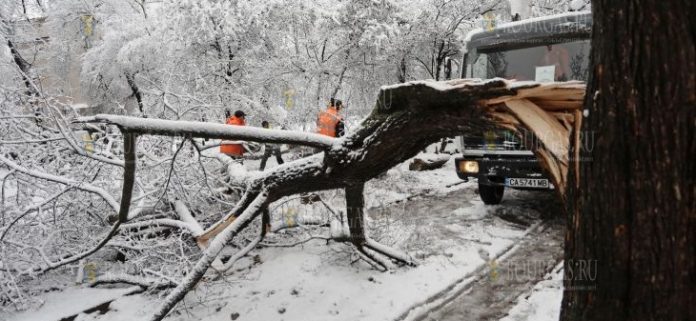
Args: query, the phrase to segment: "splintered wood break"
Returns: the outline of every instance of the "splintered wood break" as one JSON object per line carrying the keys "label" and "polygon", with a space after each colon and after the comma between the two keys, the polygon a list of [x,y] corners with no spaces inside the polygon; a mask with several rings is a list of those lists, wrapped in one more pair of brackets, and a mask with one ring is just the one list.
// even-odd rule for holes
{"label": "splintered wood break", "polygon": [[[539,160],[541,167],[544,168],[558,190],[559,194],[563,197],[566,188],[568,168],[571,157],[577,160],[580,152],[577,148],[571,152],[569,147],[577,146],[580,138],[581,113],[585,92],[585,85],[580,82],[550,83],[544,84],[529,82],[523,82],[506,81],[508,88],[512,89],[515,95],[505,95],[480,101],[497,126],[511,130],[521,136],[523,132],[530,133],[534,136],[535,145],[530,147]],[[575,180],[579,181],[577,168]],[[571,145],[571,140],[575,141],[575,145]],[[501,110],[501,106],[506,107]]]}
{"label": "splintered wood break", "polygon": [[557,119],[526,99],[518,99],[516,100],[509,100],[505,102],[512,114],[518,118],[543,144],[545,148],[551,152],[558,160],[567,163],[568,155],[568,147],[569,143],[568,138],[569,133]]}

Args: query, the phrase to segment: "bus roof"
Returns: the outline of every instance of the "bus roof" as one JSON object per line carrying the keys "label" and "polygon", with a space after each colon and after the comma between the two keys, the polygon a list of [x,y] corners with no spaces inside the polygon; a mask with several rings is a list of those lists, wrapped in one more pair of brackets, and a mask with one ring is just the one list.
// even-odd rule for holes
{"label": "bus roof", "polygon": [[559,43],[582,39],[589,39],[591,34],[592,16],[590,11],[582,11],[539,17],[518,21],[501,24],[490,30],[485,31],[481,28],[473,30],[466,35],[466,53],[474,49],[480,52],[499,50],[506,50],[536,46],[544,44]]}

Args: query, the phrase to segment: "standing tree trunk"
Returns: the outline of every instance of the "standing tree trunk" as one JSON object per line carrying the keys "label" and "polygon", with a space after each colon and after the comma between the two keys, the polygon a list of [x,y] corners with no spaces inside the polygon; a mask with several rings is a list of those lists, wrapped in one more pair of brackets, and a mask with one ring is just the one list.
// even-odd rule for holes
{"label": "standing tree trunk", "polygon": [[590,112],[583,122],[583,138],[578,145],[584,160],[575,159],[570,167],[567,204],[569,214],[565,266],[565,288],[561,320],[696,320],[696,193],[694,181],[696,172],[696,97],[694,31],[696,26],[692,15],[696,8],[693,1],[640,0],[628,2],[597,0],[592,3],[594,21],[591,59],[593,67],[584,106]]}
{"label": "standing tree trunk", "polygon": [[403,83],[406,82],[407,74],[407,69],[405,55],[403,55],[398,65],[398,68],[397,79],[399,83]]}
{"label": "standing tree trunk", "polygon": [[38,97],[39,93],[36,88],[31,78],[31,64],[26,61],[22,56],[19,51],[15,46],[11,40],[7,40],[7,44],[14,61],[18,68],[20,69],[22,78],[27,89],[26,94],[28,96],[34,97]]}

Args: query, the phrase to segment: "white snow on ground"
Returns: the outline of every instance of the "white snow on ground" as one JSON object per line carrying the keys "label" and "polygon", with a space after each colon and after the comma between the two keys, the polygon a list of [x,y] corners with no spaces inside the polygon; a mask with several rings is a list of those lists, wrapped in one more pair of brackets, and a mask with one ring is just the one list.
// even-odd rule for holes
{"label": "white snow on ground", "polygon": [[15,315],[12,320],[19,321],[58,320],[77,314],[84,310],[91,308],[101,303],[123,296],[124,294],[131,293],[140,288],[136,287],[116,289],[71,288],[61,292],[55,292],[49,293],[42,297],[44,304],[38,309],[34,311],[28,311]]}
{"label": "white snow on ground", "polygon": [[[384,176],[369,182],[366,186],[366,205],[368,208],[381,206],[403,200],[415,195],[423,195],[444,194],[450,191],[461,189],[463,184],[467,184],[457,177],[454,167],[454,162],[455,156],[451,156],[448,162],[443,167],[436,170],[422,171],[409,171],[410,160],[396,166],[388,171]],[[416,157],[426,158],[432,156],[426,153],[425,157],[421,154]]]}
{"label": "white snow on ground", "polygon": [[[97,312],[90,314],[81,314],[73,321],[87,321],[91,320],[108,321],[133,321],[146,319],[151,315],[147,314],[154,308],[152,300],[146,299],[141,295],[134,295],[130,296],[125,296],[111,303],[109,312],[102,315]],[[144,306],[147,304],[151,304],[148,306]]]}
{"label": "white snow on ground", "polygon": [[526,293],[519,297],[513,307],[508,313],[508,315],[499,321],[554,321],[559,320],[560,314],[561,302],[563,294],[563,262],[562,262],[551,271],[545,278],[545,280],[536,284],[530,293]]}
{"label": "white snow on ground", "polygon": [[[373,213],[368,221],[368,233],[379,241],[413,255],[420,262],[417,268],[400,267],[389,273],[379,273],[361,261],[356,262],[351,247],[343,243],[329,242],[317,239],[291,248],[266,247],[254,250],[248,257],[236,263],[233,274],[218,279],[212,274],[180,303],[167,320],[232,320],[274,320],[391,320],[449,286],[463,276],[486,263],[484,257],[494,257],[517,242],[527,232],[518,226],[506,223],[493,215],[496,206],[486,208],[475,193],[476,183],[462,183],[454,171],[454,155],[441,169],[419,172],[408,171],[408,161],[398,166],[368,184],[365,195],[368,207],[390,204],[413,195],[428,195],[421,200],[428,206],[417,207],[413,200],[404,207],[404,202],[389,206],[392,216],[385,218]],[[137,320],[147,317],[158,305],[158,296],[136,294],[118,299],[111,304],[110,311],[103,315],[98,312],[78,316],[77,320]],[[269,235],[267,243],[285,243],[287,237],[282,233]],[[248,170],[257,170],[258,160],[244,163]],[[381,226],[377,232],[371,225]],[[276,166],[274,159],[268,167]],[[439,199],[449,202],[443,206]]]}
{"label": "white snow on ground", "polygon": [[[343,245],[327,246],[323,241],[313,241],[301,247],[291,248],[267,248],[256,252],[262,264],[251,266],[223,280],[208,283],[186,297],[186,301],[179,306],[178,314],[168,318],[174,320],[230,320],[231,315],[239,314],[239,320],[391,320],[415,304],[443,289],[463,275],[472,271],[485,262],[480,258],[478,246],[457,246],[452,242],[441,240],[442,246],[450,249],[421,261],[417,268],[401,268],[392,273],[379,273],[363,264],[349,265],[349,254],[340,252],[348,250]],[[138,299],[123,298],[130,302],[138,302],[139,311],[135,312],[120,308],[127,305],[119,300],[115,301],[115,309],[104,316],[94,313],[79,320],[121,320],[145,316],[156,307],[156,299],[142,295],[137,295]],[[492,243],[482,247],[488,252],[497,253],[512,243],[523,231],[498,228],[490,233],[495,236],[483,240]]]}

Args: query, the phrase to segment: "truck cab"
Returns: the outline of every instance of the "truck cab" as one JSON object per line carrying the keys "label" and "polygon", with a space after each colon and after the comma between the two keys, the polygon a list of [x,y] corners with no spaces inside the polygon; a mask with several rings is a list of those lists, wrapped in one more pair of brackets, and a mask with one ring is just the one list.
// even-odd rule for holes
{"label": "truck cab", "polygon": [[[576,12],[512,22],[484,30],[480,29],[470,32],[467,36],[465,52],[462,65],[462,78],[477,78],[484,79],[499,78],[545,82],[576,80],[587,81],[592,18],[590,12]],[[499,204],[502,200],[506,188],[537,190],[553,190],[554,186],[543,171],[531,149],[537,142],[532,134],[523,133],[519,136],[503,129],[467,133],[457,138],[463,152],[455,161],[457,175],[462,179],[477,178],[480,197],[485,204]]]}

